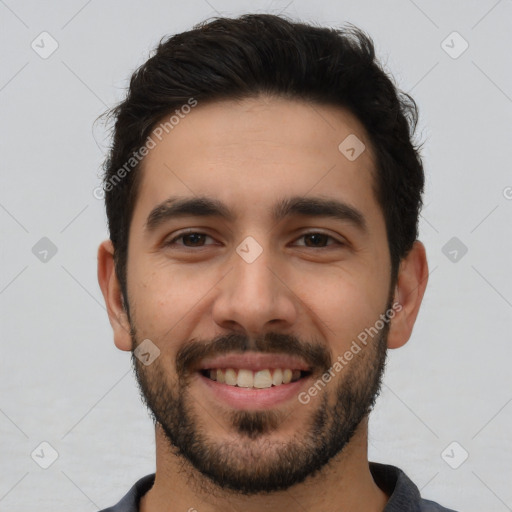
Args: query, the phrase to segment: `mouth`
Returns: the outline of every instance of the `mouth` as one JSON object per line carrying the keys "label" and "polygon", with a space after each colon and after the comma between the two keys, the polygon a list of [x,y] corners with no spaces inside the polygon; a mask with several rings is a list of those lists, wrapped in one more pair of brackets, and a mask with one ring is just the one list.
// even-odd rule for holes
{"label": "mouth", "polygon": [[296,399],[301,390],[309,384],[313,374],[313,368],[309,367],[305,362],[292,356],[273,354],[244,353],[246,354],[230,354],[213,359],[203,360],[196,372],[204,392],[216,401],[235,409],[254,410],[274,408]]}
{"label": "mouth", "polygon": [[229,386],[241,388],[264,389],[285,385],[299,380],[309,376],[312,372],[302,370],[287,368],[273,368],[261,369],[256,371],[249,369],[239,368],[214,368],[200,370],[201,375],[213,381]]}

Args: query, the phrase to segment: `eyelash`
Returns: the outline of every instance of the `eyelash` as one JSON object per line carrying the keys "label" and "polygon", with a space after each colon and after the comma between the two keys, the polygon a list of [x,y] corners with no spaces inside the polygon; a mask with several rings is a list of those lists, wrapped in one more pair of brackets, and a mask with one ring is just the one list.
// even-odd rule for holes
{"label": "eyelash", "polygon": [[[324,249],[333,245],[344,246],[346,244],[336,239],[332,236],[327,234],[320,231],[310,231],[302,234],[294,240],[298,240],[307,236],[316,235],[322,235],[335,242],[334,244],[328,244],[322,247],[309,247],[305,245],[300,246],[303,247],[313,249]],[[193,235],[202,235],[214,239],[209,235],[199,231],[189,231],[180,234],[174,237],[170,240],[164,243],[164,246],[169,246],[176,245],[175,242],[180,239],[182,239],[186,236]],[[206,246],[191,246],[182,245],[180,246],[188,249],[203,248]]]}

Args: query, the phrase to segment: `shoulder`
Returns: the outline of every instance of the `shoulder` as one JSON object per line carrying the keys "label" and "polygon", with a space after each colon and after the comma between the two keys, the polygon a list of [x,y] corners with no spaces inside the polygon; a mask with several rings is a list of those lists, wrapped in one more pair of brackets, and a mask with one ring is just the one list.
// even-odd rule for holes
{"label": "shoulder", "polygon": [[435,502],[429,500],[423,499],[421,499],[420,504],[420,512],[457,512],[452,509],[449,509],[442,506]]}
{"label": "shoulder", "polygon": [[453,510],[443,507],[435,502],[422,498],[417,487],[403,470],[395,466],[371,462],[369,464],[373,478],[376,483],[389,497],[388,502],[383,512],[457,512]]}
{"label": "shoulder", "polygon": [[123,498],[114,506],[104,509],[98,512],[138,512],[140,499],[144,494],[150,490],[153,485],[155,477],[154,473],[140,479],[134,484]]}

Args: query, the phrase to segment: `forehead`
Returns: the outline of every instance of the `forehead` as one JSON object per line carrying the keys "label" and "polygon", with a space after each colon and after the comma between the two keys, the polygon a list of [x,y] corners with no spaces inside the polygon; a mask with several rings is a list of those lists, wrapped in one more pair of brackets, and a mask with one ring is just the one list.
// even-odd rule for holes
{"label": "forehead", "polygon": [[224,101],[198,105],[172,125],[157,138],[152,137],[156,143],[144,159],[134,221],[155,206],[170,197],[210,196],[228,204],[237,212],[237,218],[264,218],[277,198],[312,195],[338,199],[365,211],[368,216],[381,216],[373,191],[374,160],[369,140],[361,123],[349,112],[340,108],[280,98],[259,97],[235,101]]}

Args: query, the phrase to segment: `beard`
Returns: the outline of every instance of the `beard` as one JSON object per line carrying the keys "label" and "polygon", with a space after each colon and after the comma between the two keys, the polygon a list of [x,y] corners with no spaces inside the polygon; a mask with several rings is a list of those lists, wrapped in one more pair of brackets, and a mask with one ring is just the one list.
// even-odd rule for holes
{"label": "beard", "polygon": [[[316,474],[346,447],[362,422],[373,408],[379,394],[386,362],[389,321],[352,359],[307,406],[310,413],[303,427],[284,440],[272,439],[272,435],[296,409],[286,413],[284,409],[259,410],[219,410],[218,417],[212,417],[189,393],[193,367],[203,358],[233,352],[253,352],[291,354],[300,357],[314,369],[312,375],[319,378],[335,364],[331,353],[323,344],[303,342],[294,336],[271,332],[253,340],[242,334],[230,334],[207,341],[188,340],[178,351],[175,360],[176,377],[172,380],[160,357],[145,367],[132,352],[132,361],[141,396],[155,423],[161,427],[171,453],[178,457],[200,488],[209,483],[210,491],[227,490],[246,496],[285,490]],[[226,425],[226,440],[215,439],[208,430],[208,424]],[[133,349],[140,344],[135,327],[131,324]],[[166,343],[158,343],[161,349]]]}

